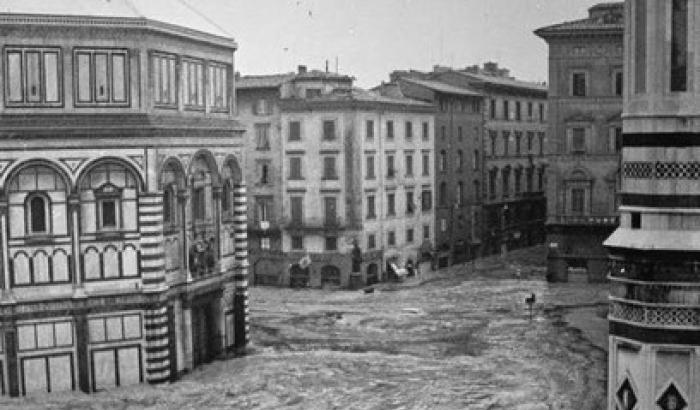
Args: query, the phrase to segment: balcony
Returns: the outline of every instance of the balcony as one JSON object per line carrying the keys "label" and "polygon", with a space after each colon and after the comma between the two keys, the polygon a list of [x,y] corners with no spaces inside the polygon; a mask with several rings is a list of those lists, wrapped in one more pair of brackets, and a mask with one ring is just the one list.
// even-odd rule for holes
{"label": "balcony", "polygon": [[643,281],[630,279],[617,276],[608,276],[611,281],[609,319],[624,322],[628,322],[645,327],[657,327],[686,330],[700,330],[700,284],[692,282],[687,283],[677,282]]}
{"label": "balcony", "polygon": [[294,231],[315,232],[335,232],[345,230],[346,227],[339,218],[326,218],[324,219],[313,219],[302,221],[294,221],[290,220],[285,226],[286,229]]}
{"label": "balcony", "polygon": [[619,225],[619,216],[615,215],[550,215],[547,219],[547,224],[552,225],[568,225],[591,226],[615,226]]}

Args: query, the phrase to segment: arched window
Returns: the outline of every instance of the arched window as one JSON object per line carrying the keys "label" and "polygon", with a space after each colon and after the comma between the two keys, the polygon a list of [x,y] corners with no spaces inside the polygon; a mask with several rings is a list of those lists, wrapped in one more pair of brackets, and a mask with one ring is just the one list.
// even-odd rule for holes
{"label": "arched window", "polygon": [[176,185],[170,185],[163,188],[163,216],[164,224],[170,226],[177,225],[178,221]]}
{"label": "arched window", "polygon": [[49,203],[48,199],[41,195],[33,195],[28,198],[27,210],[29,226],[29,233],[34,234],[43,234],[48,233]]}
{"label": "arched window", "polygon": [[[116,161],[109,161],[91,168],[88,173],[80,177],[81,211],[88,215],[95,215],[95,223],[84,224],[83,229],[87,231],[94,229],[108,231],[124,229],[135,230],[137,226],[137,203],[138,181],[134,173],[124,165]],[[97,208],[92,210],[87,209],[93,206]]]}
{"label": "arched window", "polygon": [[224,183],[222,190],[222,195],[221,202],[222,212],[227,213],[231,211],[231,202],[232,196],[231,187],[231,183],[228,179]]}
{"label": "arched window", "polygon": [[161,173],[160,180],[160,185],[163,192],[163,217],[165,228],[172,228],[178,225],[181,219],[179,209],[178,191],[185,188],[185,183],[184,172],[178,160],[172,159],[167,161]]}

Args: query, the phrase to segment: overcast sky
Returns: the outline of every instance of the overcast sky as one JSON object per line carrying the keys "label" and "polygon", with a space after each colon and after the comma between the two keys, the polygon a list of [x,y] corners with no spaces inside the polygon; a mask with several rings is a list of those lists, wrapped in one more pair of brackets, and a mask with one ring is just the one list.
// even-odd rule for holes
{"label": "overcast sky", "polygon": [[235,37],[238,43],[237,68],[242,74],[264,74],[293,71],[300,63],[312,68],[324,69],[326,59],[333,71],[338,58],[340,72],[353,75],[360,87],[371,87],[388,78],[388,73],[395,69],[415,69],[428,70],[435,64],[462,67],[491,60],[510,69],[517,78],[535,81],[547,81],[547,46],[531,32],[542,26],[587,17],[587,8],[601,1],[587,0],[187,0]]}

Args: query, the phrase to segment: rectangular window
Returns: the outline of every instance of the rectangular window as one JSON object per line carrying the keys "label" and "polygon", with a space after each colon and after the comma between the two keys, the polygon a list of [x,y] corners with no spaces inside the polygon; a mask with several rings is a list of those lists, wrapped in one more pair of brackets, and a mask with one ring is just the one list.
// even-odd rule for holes
{"label": "rectangular window", "polygon": [[324,222],[326,226],[335,226],[338,224],[337,215],[337,199],[334,197],[324,197]]}
{"label": "rectangular window", "polygon": [[375,179],[376,178],[375,171],[375,165],[374,156],[367,156],[366,159],[366,179],[371,180]]}
{"label": "rectangular window", "polygon": [[641,229],[641,213],[639,212],[632,212],[631,215],[631,228],[634,229]]}
{"label": "rectangular window", "polygon": [[503,119],[505,120],[509,120],[510,118],[509,106],[509,102],[508,100],[504,100],[503,103]]}
{"label": "rectangular window", "polygon": [[367,198],[367,219],[375,219],[376,217],[376,211],[375,196],[371,195],[370,194]]}
{"label": "rectangular window", "polygon": [[496,119],[496,114],[497,116],[496,110],[497,104],[496,106],[496,101],[495,99],[491,99],[490,102],[490,110],[489,108],[490,114],[490,118],[492,119]]}
{"label": "rectangular window", "polygon": [[323,174],[322,179],[327,180],[337,180],[338,178],[336,167],[336,157],[323,157]]}
{"label": "rectangular window", "polygon": [[376,238],[375,234],[369,234],[367,238],[367,248],[370,249],[375,249],[376,247]]}
{"label": "rectangular window", "polygon": [[510,132],[504,130],[503,135],[503,156],[508,156],[509,154],[509,146],[510,136]]}
{"label": "rectangular window", "polygon": [[7,106],[59,106],[62,102],[62,75],[61,52],[59,48],[16,48],[8,47],[5,51],[5,80],[6,84],[5,91]]}
{"label": "rectangular window", "polygon": [[293,235],[295,236],[291,236],[291,248],[294,250],[303,250],[304,248],[304,243],[303,236],[297,235]]}
{"label": "rectangular window", "polygon": [[390,120],[386,122],[386,139],[389,140],[393,140],[394,136],[394,125],[393,121]]}
{"label": "rectangular window", "polygon": [[634,17],[633,21],[635,34],[634,35],[634,57],[635,89],[636,93],[642,93],[646,92],[646,70],[647,48],[646,44],[647,40],[646,26],[647,26],[647,0],[637,0],[634,4]]}
{"label": "rectangular window", "polygon": [[336,251],[337,249],[337,237],[333,236],[330,236],[325,238],[325,250],[328,251]]}
{"label": "rectangular window", "polygon": [[270,115],[272,110],[271,111],[271,106],[270,102],[266,99],[265,98],[261,98],[261,99],[256,100],[254,105],[253,108],[253,113],[258,116],[263,116]]}
{"label": "rectangular window", "polygon": [[430,225],[423,225],[423,239],[425,240],[429,240],[431,236],[430,233]]}
{"label": "rectangular window", "polygon": [[473,162],[472,160],[473,166],[473,170],[478,170],[479,168],[479,157],[480,155],[479,150],[474,150],[473,153]]}
{"label": "rectangular window", "polygon": [[406,243],[413,243],[414,241],[414,229],[412,228],[408,228],[406,231]]}
{"label": "rectangular window", "polygon": [[577,97],[586,97],[586,73],[582,72],[573,72],[571,79],[572,83],[571,84],[571,95]]}
{"label": "rectangular window", "polygon": [[412,122],[408,121],[406,121],[405,124],[405,139],[407,140],[411,140],[413,137],[413,133]]}
{"label": "rectangular window", "polygon": [[688,0],[672,0],[671,31],[671,80],[670,87],[671,91],[687,91],[688,61]]}
{"label": "rectangular window", "polygon": [[184,100],[183,102],[186,108],[197,109],[204,109],[205,105],[205,94],[204,62],[199,60],[183,59],[182,63],[183,79]]}
{"label": "rectangular window", "polygon": [[291,141],[300,141],[301,139],[301,122],[299,121],[290,121],[289,124],[289,135],[288,140]]}
{"label": "rectangular window", "polygon": [[618,96],[622,96],[623,94],[623,72],[620,70],[614,72],[614,95]]}
{"label": "rectangular window", "polygon": [[538,133],[539,147],[539,154],[541,157],[544,153],[545,135],[545,133],[544,132],[540,132]]}
{"label": "rectangular window", "polygon": [[395,231],[389,231],[387,236],[387,240],[388,246],[395,246],[396,244],[396,238]]}
{"label": "rectangular window", "polygon": [[296,196],[290,198],[290,210],[291,222],[298,225],[303,223],[303,197]]}
{"label": "rectangular window", "polygon": [[533,119],[533,104],[532,102],[528,102],[527,105],[528,119],[531,120]]}
{"label": "rectangular window", "polygon": [[447,135],[447,129],[445,125],[441,126],[441,137],[443,140],[446,139]]}
{"label": "rectangular window", "polygon": [[255,124],[256,142],[256,150],[270,150],[270,132],[271,124]]}
{"label": "rectangular window", "polygon": [[422,157],[422,175],[425,176],[429,176],[430,174],[430,156],[428,153],[424,153]]}
{"label": "rectangular window", "polygon": [[457,137],[460,142],[463,138],[463,130],[462,126],[458,126],[457,131]]}
{"label": "rectangular window", "polygon": [[423,141],[428,141],[429,139],[429,123],[427,122],[423,122],[422,125],[422,137]]}
{"label": "rectangular window", "polygon": [[427,190],[423,190],[421,194],[421,207],[422,211],[430,211],[432,208],[432,196],[431,191]]}
{"label": "rectangular window", "polygon": [[396,169],[395,171],[394,159],[394,155],[387,155],[387,178],[391,179],[395,177]]}
{"label": "rectangular window", "polygon": [[520,101],[516,101],[515,106],[515,116],[517,121],[521,121],[522,120],[521,103]]}
{"label": "rectangular window", "polygon": [[335,121],[331,120],[327,120],[323,121],[323,139],[326,140],[334,140],[336,137]]}
{"label": "rectangular window", "polygon": [[573,213],[584,213],[585,209],[585,190],[580,188],[575,188],[571,190],[571,209]]}
{"label": "rectangular window", "polygon": [[192,197],[193,205],[193,209],[194,219],[201,220],[206,219],[206,192],[204,187],[198,187],[193,190],[193,199]]}
{"label": "rectangular window", "polygon": [[152,58],[152,73],[154,101],[157,106],[177,107],[178,82],[176,66],[177,64],[177,57],[174,55],[158,54],[154,54]]}
{"label": "rectangular window", "polygon": [[387,216],[395,216],[396,212],[395,207],[395,194],[393,193],[388,193],[387,196]]}
{"label": "rectangular window", "polygon": [[17,335],[18,351],[24,351],[64,347],[68,347],[74,345],[73,334],[73,324],[69,321],[61,321],[59,322],[39,323],[25,324],[17,326]]}
{"label": "rectangular window", "polygon": [[545,108],[544,103],[540,103],[539,106],[539,120],[540,122],[544,122],[545,120]]}
{"label": "rectangular window", "polygon": [[289,174],[289,180],[303,180],[302,169],[302,157],[289,157],[289,165],[290,169]]}
{"label": "rectangular window", "polygon": [[581,153],[586,151],[586,129],[578,127],[572,129],[572,152],[577,153]]}
{"label": "rectangular window", "polygon": [[367,140],[373,140],[374,138],[374,121],[372,120],[367,120],[366,123],[366,129],[365,136]]}
{"label": "rectangular window", "polygon": [[270,218],[270,211],[271,205],[269,199],[261,198],[256,198],[256,218],[257,222],[269,222]]}
{"label": "rectangular window", "polygon": [[413,214],[415,209],[414,198],[414,194],[412,191],[408,191],[407,193],[406,191],[406,213],[407,215],[411,215]]}
{"label": "rectangular window", "polygon": [[228,78],[229,66],[217,63],[209,63],[208,68],[208,97],[210,109],[213,111],[224,112],[228,110],[229,105]]}
{"label": "rectangular window", "polygon": [[610,127],[609,136],[610,140],[609,141],[609,153],[617,153],[621,151],[622,147],[622,128],[618,126]]}
{"label": "rectangular window", "polygon": [[267,237],[262,237],[261,236],[259,245],[260,249],[264,250],[268,250],[271,249],[271,238]]}
{"label": "rectangular window", "polygon": [[97,202],[99,203],[100,227],[102,229],[115,229],[118,227],[117,218],[117,199],[101,199]]}
{"label": "rectangular window", "polygon": [[528,153],[532,153],[533,147],[534,132],[527,132],[527,151]]}
{"label": "rectangular window", "polygon": [[516,143],[515,150],[515,155],[520,155],[521,153],[521,148],[522,132],[515,131],[515,145]]}
{"label": "rectangular window", "polygon": [[405,168],[406,176],[408,177],[412,177],[413,175],[413,155],[411,154],[406,154],[405,159]]}

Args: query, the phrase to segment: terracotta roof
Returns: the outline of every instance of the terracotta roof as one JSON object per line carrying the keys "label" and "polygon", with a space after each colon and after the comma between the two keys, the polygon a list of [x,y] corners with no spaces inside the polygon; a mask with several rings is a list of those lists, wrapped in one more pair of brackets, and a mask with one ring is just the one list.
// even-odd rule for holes
{"label": "terracotta roof", "polygon": [[478,97],[482,95],[476,91],[472,91],[465,88],[459,87],[454,86],[437,81],[419,79],[407,77],[402,77],[401,80],[415,84],[432,90],[438,92],[457,95]]}
{"label": "terracotta roof", "polygon": [[542,37],[549,35],[555,35],[575,31],[596,32],[607,33],[613,31],[622,33],[624,29],[624,2],[614,2],[612,3],[601,3],[594,6],[589,9],[589,17],[587,18],[568,21],[536,29],[534,33]]}
{"label": "terracotta roof", "polygon": [[239,89],[274,88],[278,88],[284,83],[294,78],[296,74],[294,73],[288,73],[284,74],[262,75],[241,76],[236,78],[236,88]]}
{"label": "terracotta roof", "polygon": [[197,31],[230,39],[232,36],[209,18],[198,11],[194,0],[1,0],[0,5],[0,14],[75,16],[138,19],[145,19],[187,28]]}
{"label": "terracotta roof", "polygon": [[502,77],[485,74],[480,74],[463,71],[454,71],[463,75],[491,85],[498,85],[512,87],[523,88],[531,90],[547,92],[548,90],[548,86],[544,84],[520,80],[509,77]]}

